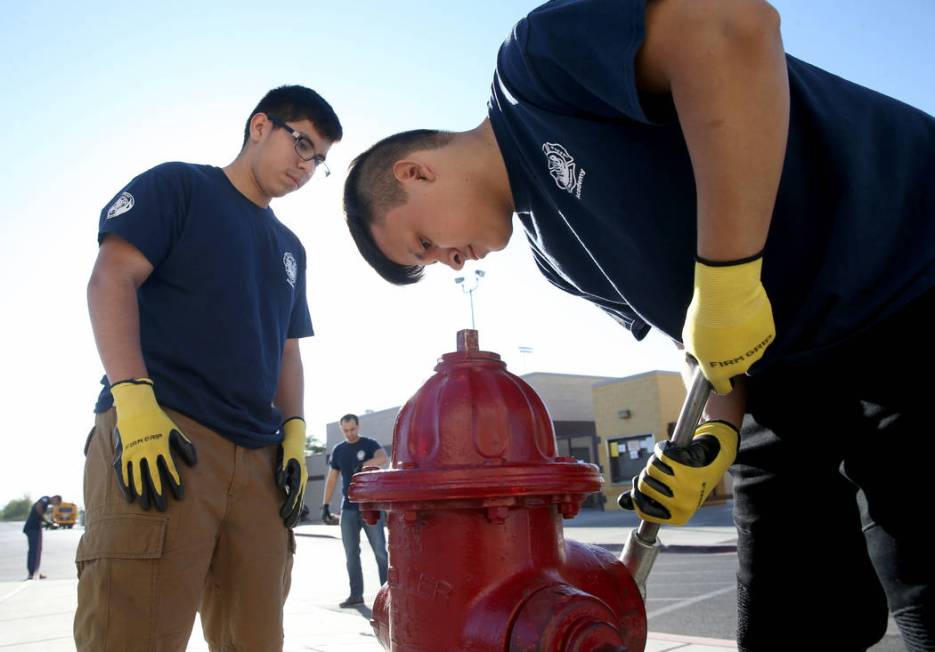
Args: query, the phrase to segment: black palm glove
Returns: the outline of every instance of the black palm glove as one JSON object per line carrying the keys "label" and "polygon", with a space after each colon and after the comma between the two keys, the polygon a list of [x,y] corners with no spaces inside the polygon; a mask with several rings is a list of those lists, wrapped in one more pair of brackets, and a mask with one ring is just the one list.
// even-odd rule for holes
{"label": "black palm glove", "polygon": [[275,478],[277,485],[287,494],[280,510],[280,514],[287,528],[294,528],[299,522],[304,501],[304,495],[307,483],[307,470],[305,458],[306,426],[304,419],[300,417],[292,417],[282,424],[283,440],[278,450]]}
{"label": "black palm glove", "polygon": [[329,525],[333,525],[337,523],[337,518],[331,514],[330,510],[330,506],[327,504],[323,504],[321,510],[321,519],[324,524]]}
{"label": "black palm glove", "polygon": [[654,452],[643,471],[633,479],[633,488],[618,497],[618,504],[624,509],[635,510],[642,519],[649,522],[674,525],[684,525],[708,497],[736,457],[738,442],[738,431],[730,423],[714,420],[700,425],[695,431],[694,438],[688,446],[676,446],[669,441],[657,443]]}
{"label": "black palm glove", "polygon": [[117,417],[116,426],[113,432],[115,451],[114,467],[120,489],[129,502],[137,501],[145,511],[153,504],[160,512],[167,509],[167,495],[171,494],[178,501],[184,496],[182,481],[176,463],[178,459],[193,467],[197,460],[195,447],[157,403],[154,393],[152,379],[142,378],[118,382],[111,386]]}

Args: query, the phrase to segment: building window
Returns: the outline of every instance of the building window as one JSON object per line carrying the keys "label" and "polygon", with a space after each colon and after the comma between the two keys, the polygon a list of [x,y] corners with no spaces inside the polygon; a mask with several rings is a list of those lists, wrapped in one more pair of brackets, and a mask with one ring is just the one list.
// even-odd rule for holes
{"label": "building window", "polygon": [[609,464],[612,483],[629,483],[634,476],[638,475],[645,466],[647,460],[652,453],[654,445],[654,436],[650,434],[644,434],[636,436],[612,438],[608,439]]}

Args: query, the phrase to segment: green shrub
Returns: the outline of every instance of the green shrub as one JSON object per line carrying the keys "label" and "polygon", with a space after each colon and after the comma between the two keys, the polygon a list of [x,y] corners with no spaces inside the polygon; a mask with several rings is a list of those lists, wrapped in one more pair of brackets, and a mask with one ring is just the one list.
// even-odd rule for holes
{"label": "green shrub", "polygon": [[7,521],[25,521],[28,515],[33,502],[28,493],[21,498],[12,500],[7,503],[0,514],[0,520]]}

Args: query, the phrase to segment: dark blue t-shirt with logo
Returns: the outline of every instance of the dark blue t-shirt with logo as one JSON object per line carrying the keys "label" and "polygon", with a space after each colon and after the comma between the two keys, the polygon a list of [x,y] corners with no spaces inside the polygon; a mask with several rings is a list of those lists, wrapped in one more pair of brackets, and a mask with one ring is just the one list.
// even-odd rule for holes
{"label": "dark blue t-shirt with logo", "polygon": [[342,478],[343,495],[342,510],[358,511],[358,506],[348,500],[348,488],[353,475],[361,469],[366,461],[372,459],[377,451],[381,449],[380,444],[372,439],[360,436],[353,444],[345,441],[338,444],[332,449],[330,464],[332,468],[340,471]]}
{"label": "dark blue t-shirt with logo", "polygon": [[[692,292],[697,233],[694,177],[688,151],[670,98],[642,98],[637,90],[634,60],[644,38],[644,0],[554,0],[533,11],[515,27],[500,49],[489,108],[491,123],[507,167],[516,208],[540,271],[556,286],[601,306],[641,340],[653,326],[678,341]],[[788,56],[791,112],[787,153],[763,260],[762,281],[773,306],[777,338],[753,371],[764,370],[777,361],[806,358],[889,316],[935,285],[935,120],[930,115]]]}
{"label": "dark blue t-shirt with logo", "polygon": [[[164,163],[136,177],[101,211],[98,241],[113,233],[139,249],[155,269],[138,291],[142,353],[159,403],[189,416],[237,444],[254,448],[282,441],[279,429],[283,416],[273,405],[286,340],[314,334],[306,300],[306,253],[299,240],[269,209],[257,206],[238,191],[219,167],[181,163]],[[113,400],[105,383],[96,410],[108,409]]]}

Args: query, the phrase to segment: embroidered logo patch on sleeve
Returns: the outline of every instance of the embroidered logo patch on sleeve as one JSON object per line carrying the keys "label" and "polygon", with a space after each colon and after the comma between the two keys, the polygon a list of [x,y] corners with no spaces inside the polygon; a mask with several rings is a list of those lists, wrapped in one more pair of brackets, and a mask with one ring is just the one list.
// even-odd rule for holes
{"label": "embroidered logo patch on sleeve", "polygon": [[108,209],[106,215],[106,219],[112,219],[127,212],[133,208],[135,201],[133,195],[128,192],[122,192]]}
{"label": "embroidered logo patch on sleeve", "polygon": [[297,275],[297,264],[295,258],[291,252],[286,252],[283,257],[283,262],[285,270],[287,282],[294,288],[295,286]]}

